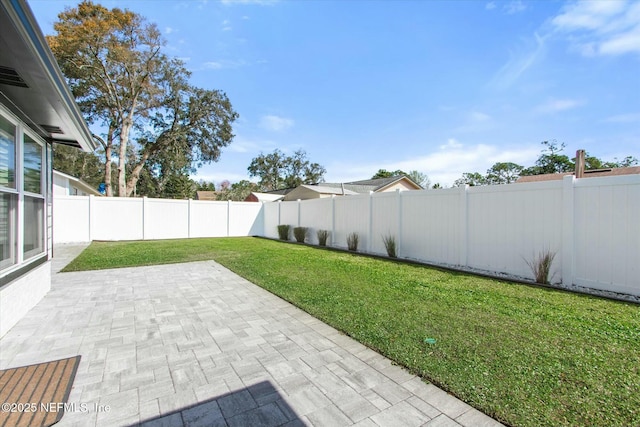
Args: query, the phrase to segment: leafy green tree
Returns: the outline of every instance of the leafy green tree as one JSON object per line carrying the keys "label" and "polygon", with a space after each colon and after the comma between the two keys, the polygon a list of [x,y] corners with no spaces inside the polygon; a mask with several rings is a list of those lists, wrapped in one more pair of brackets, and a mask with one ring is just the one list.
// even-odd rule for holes
{"label": "leafy green tree", "polygon": [[455,181],[453,186],[464,186],[462,185],[476,186],[487,185],[488,183],[487,178],[481,174],[477,172],[471,173],[463,173],[463,176]]}
{"label": "leafy green tree", "polygon": [[371,179],[388,178],[396,176],[409,176],[409,174],[401,170],[392,171],[388,171],[385,169],[379,169],[372,177]]}
{"label": "leafy green tree", "polygon": [[426,189],[429,188],[430,184],[431,184],[427,174],[422,173],[416,170],[412,170],[406,175],[410,178],[416,183],[422,187]]}
{"label": "leafy green tree", "polygon": [[515,182],[519,177],[523,169],[523,166],[510,162],[496,162],[491,168],[487,170],[486,177],[487,184],[493,185],[494,184],[507,184]]}
{"label": "leafy green tree", "polygon": [[531,167],[522,170],[521,175],[535,175],[556,173],[571,172],[575,170],[575,165],[568,156],[561,154],[565,147],[564,143],[559,144],[554,140],[552,141],[543,141],[541,144],[546,147],[542,151],[542,153],[536,161],[535,165]]}
{"label": "leafy green tree", "polygon": [[[115,8],[110,10],[90,1],[83,1],[76,7],[67,9],[59,15],[54,27],[56,34],[46,38],[88,122],[103,125],[107,130],[103,144],[105,151],[105,179],[107,195],[114,195],[110,178],[112,157],[117,153],[117,188],[119,196],[130,196],[134,191],[142,169],[157,157],[157,162],[166,163],[170,157],[172,165],[163,165],[173,175],[204,162],[218,161],[222,147],[227,146],[233,138],[231,123],[238,117],[224,93],[196,88],[188,84],[189,73],[181,60],[168,58],[161,50],[166,45],[156,26],[134,12]],[[134,156],[129,155],[130,144],[135,144]]]}
{"label": "leafy green tree", "polygon": [[259,188],[258,184],[251,182],[247,180],[241,180],[240,182],[234,183],[229,186],[225,186],[225,188],[219,192],[217,196],[217,200],[226,201],[226,200],[239,201],[244,201],[248,197],[251,192],[259,192],[260,188]]}
{"label": "leafy green tree", "polygon": [[97,189],[104,179],[104,165],[102,161],[96,154],[85,152],[76,148],[61,145],[57,145],[54,149],[53,154],[53,168],[59,171],[78,178],[84,181],[93,187]]}
{"label": "leafy green tree", "polygon": [[215,185],[213,182],[209,182],[204,180],[199,180],[196,184],[196,191],[215,191]]}
{"label": "leafy green tree", "polygon": [[619,160],[615,157],[613,161],[603,162],[601,168],[611,168],[630,167],[637,166],[639,163],[638,159],[632,156],[626,156],[623,160]]}
{"label": "leafy green tree", "polygon": [[252,160],[248,170],[250,176],[261,178],[258,183],[259,187],[262,191],[270,191],[285,188],[290,188],[298,186],[302,184],[309,184],[323,182],[326,169],[318,163],[314,163],[309,160],[305,151],[301,150],[296,151],[292,156],[287,156],[281,151],[277,149],[273,153],[267,154],[261,154]]}

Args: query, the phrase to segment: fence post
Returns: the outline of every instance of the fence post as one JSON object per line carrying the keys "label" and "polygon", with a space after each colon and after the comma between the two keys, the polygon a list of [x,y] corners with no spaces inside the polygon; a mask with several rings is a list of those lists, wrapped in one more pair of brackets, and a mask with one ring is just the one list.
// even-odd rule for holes
{"label": "fence post", "polygon": [[146,240],[147,235],[146,228],[147,220],[146,222],[147,208],[148,210],[147,202],[147,198],[145,195],[142,199],[142,240]]}
{"label": "fence post", "polygon": [[572,286],[574,279],[574,223],[574,187],[575,179],[573,175],[568,175],[563,178],[563,191],[562,198],[563,202],[562,231],[562,251],[561,264],[562,284],[565,286]]}
{"label": "fence post", "polygon": [[187,237],[190,238],[191,238],[191,214],[192,210],[191,209],[192,205],[191,204],[192,200],[190,197],[188,200],[188,219],[187,217],[188,224]]}
{"label": "fence post", "polygon": [[230,224],[231,220],[230,216],[231,204],[231,200],[227,200],[227,237],[231,236],[230,235]]}
{"label": "fence post", "polygon": [[331,216],[331,226],[330,245],[328,246],[334,246],[335,232],[335,199],[336,195],[332,193],[331,198],[332,202],[332,206],[331,211],[332,209]]}
{"label": "fence post", "polygon": [[398,219],[397,224],[398,222],[397,232],[396,249],[397,253],[396,254],[398,258],[401,258],[402,248],[402,243],[403,223],[402,218],[403,214],[402,205],[403,203],[400,189],[396,189]]}
{"label": "fence post", "polygon": [[460,223],[460,238],[459,245],[460,243],[459,256],[459,265],[463,266],[467,266],[468,262],[468,195],[469,185],[467,184],[460,187],[460,215],[459,219]]}
{"label": "fence post", "polygon": [[369,220],[368,227],[367,248],[367,252],[371,253],[373,248],[373,191],[369,191]]}
{"label": "fence post", "polygon": [[89,206],[89,234],[88,238],[90,243],[93,239],[94,233],[93,227],[94,229],[95,219],[95,196],[93,195],[89,195],[89,200],[88,198]]}

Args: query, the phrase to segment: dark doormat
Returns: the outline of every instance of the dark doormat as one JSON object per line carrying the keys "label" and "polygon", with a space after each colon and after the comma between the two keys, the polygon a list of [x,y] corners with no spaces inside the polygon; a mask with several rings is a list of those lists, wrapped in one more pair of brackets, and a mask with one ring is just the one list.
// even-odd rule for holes
{"label": "dark doormat", "polygon": [[0,403],[2,407],[0,414],[0,427],[45,427],[53,425],[62,418],[78,367],[81,356],[76,356],[70,358],[39,364],[4,370],[0,371]]}

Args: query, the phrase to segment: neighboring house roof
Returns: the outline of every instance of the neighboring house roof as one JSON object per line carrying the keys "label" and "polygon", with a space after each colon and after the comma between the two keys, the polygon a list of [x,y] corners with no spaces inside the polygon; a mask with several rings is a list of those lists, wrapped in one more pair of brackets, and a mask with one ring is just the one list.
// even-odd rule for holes
{"label": "neighboring house roof", "polygon": [[372,179],[366,180],[356,181],[345,183],[345,185],[350,185],[368,187],[373,187],[373,189],[368,191],[378,192],[382,191],[386,188],[398,183],[402,181],[410,186],[414,187],[416,190],[423,189],[420,185],[416,183],[409,177],[405,175],[398,175],[393,177]]}
{"label": "neighboring house roof", "polygon": [[102,196],[103,195],[89,184],[76,177],[72,176],[56,170],[53,170],[53,174],[66,179],[75,187],[81,190],[86,193],[98,196]]}
{"label": "neighboring house roof", "polygon": [[200,200],[215,201],[217,200],[217,194],[219,194],[215,191],[196,191],[196,200]]}
{"label": "neighboring house roof", "polygon": [[344,193],[341,188],[315,184],[304,184],[297,187],[285,195],[283,199],[284,201],[288,201],[300,199],[319,198],[323,196],[340,195],[355,195],[359,193],[344,188]]}
{"label": "neighboring house roof", "polygon": [[267,202],[271,202],[280,200],[284,198],[284,195],[269,193],[251,192],[249,196],[244,201]]}
{"label": "neighboring house roof", "polygon": [[[640,174],[640,166],[636,166],[632,167],[628,167],[604,169],[585,170],[583,178],[588,178],[610,176],[631,175],[636,174]],[[572,175],[576,174],[573,172],[567,172],[563,173],[559,173],[536,175],[526,176],[522,176],[515,182],[518,183],[534,182],[545,181],[562,180],[564,176]]]}
{"label": "neighboring house roof", "polygon": [[50,49],[30,9],[25,0],[0,0],[0,88],[1,102],[46,141],[79,147],[87,151],[93,151],[97,146]]}
{"label": "neighboring house roof", "polygon": [[393,176],[395,177],[364,180],[345,183],[330,183],[304,184],[294,188],[269,192],[272,194],[284,194],[285,196],[283,200],[288,201],[302,199],[317,198],[332,195],[345,195],[368,194],[372,192],[380,192],[392,190],[396,187],[400,189],[407,189],[418,190],[423,188],[406,176]]}

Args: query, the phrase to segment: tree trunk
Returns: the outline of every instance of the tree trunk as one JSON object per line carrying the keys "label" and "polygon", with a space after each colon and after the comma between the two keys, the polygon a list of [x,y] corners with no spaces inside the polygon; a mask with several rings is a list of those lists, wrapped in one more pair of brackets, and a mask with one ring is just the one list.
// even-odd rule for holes
{"label": "tree trunk", "polygon": [[144,167],[145,162],[147,161],[150,155],[149,153],[144,153],[141,158],[139,163],[135,166],[131,172],[126,188],[126,197],[130,197],[136,187],[141,172]]}
{"label": "tree trunk", "polygon": [[121,197],[128,197],[126,181],[126,168],[127,148],[130,131],[133,123],[130,115],[123,120],[121,129],[120,138],[119,160],[118,171],[118,195]]}
{"label": "tree trunk", "polygon": [[105,191],[107,197],[113,197],[112,178],[112,172],[111,168],[112,162],[112,158],[111,160],[113,142],[114,126],[110,125],[107,136],[107,141],[104,145],[105,151]]}

